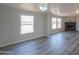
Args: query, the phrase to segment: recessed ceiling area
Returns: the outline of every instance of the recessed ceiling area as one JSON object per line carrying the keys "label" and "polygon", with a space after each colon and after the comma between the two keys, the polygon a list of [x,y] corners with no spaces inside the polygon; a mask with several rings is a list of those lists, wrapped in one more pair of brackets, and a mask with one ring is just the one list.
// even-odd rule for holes
{"label": "recessed ceiling area", "polygon": [[53,14],[61,16],[70,16],[74,15],[79,12],[79,4],[75,3],[57,3],[55,4],[50,4],[49,7],[50,10]]}
{"label": "recessed ceiling area", "polygon": [[62,16],[71,16],[76,14],[79,13],[79,4],[77,3],[48,3],[48,10],[43,12],[43,10],[42,12],[39,8],[39,3],[2,3],[1,2],[0,7],[13,8],[22,10],[27,11],[37,12],[46,13],[50,12],[55,15]]}

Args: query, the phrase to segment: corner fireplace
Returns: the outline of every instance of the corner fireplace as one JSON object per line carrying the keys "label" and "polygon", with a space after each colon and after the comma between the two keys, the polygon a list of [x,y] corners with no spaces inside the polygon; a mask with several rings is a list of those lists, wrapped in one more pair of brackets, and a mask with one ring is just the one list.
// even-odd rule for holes
{"label": "corner fireplace", "polygon": [[76,31],[76,22],[65,22],[65,31]]}

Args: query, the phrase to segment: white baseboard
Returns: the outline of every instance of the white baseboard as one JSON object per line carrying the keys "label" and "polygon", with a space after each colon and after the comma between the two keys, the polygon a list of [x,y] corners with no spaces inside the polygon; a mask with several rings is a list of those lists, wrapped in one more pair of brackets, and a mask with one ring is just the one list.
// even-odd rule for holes
{"label": "white baseboard", "polygon": [[43,35],[38,35],[40,36],[36,36],[26,39],[17,41],[9,43],[8,43],[1,45],[0,44],[0,48],[3,47],[10,45],[15,44],[22,42],[33,39],[45,36]]}

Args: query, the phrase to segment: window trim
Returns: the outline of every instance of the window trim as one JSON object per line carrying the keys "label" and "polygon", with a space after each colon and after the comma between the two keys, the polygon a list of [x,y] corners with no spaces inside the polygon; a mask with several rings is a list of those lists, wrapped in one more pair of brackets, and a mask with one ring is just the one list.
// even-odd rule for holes
{"label": "window trim", "polygon": [[[34,16],[30,15],[20,15],[21,19],[21,26],[20,30],[21,28],[20,34],[23,34],[21,35],[25,34],[29,34],[34,32],[34,20]],[[22,16],[29,16],[33,17],[33,24],[22,24]],[[33,27],[32,29],[33,31],[22,33],[22,25],[25,25],[23,26],[28,25],[32,25]],[[26,21],[25,23],[27,23]]]}
{"label": "window trim", "polygon": [[[56,27],[54,28],[52,26],[52,29],[58,29],[57,28],[57,21],[55,17],[56,22],[55,26],[56,24]],[[53,20],[55,18],[52,18],[52,22]],[[52,25],[53,25],[53,24],[52,23]]]}
{"label": "window trim", "polygon": [[[61,28],[58,28],[58,19],[62,19],[60,18],[56,18],[56,28],[55,29],[51,28],[54,30],[56,29],[61,29],[62,27],[62,26],[61,24]],[[52,17],[52,21],[53,19],[54,18],[56,17]],[[62,24],[62,20],[61,23]]]}

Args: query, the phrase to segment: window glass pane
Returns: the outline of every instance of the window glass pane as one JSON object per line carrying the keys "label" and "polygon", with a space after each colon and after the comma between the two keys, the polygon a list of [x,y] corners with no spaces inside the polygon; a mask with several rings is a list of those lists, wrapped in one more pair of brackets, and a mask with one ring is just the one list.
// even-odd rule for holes
{"label": "window glass pane", "polygon": [[52,29],[56,29],[56,25],[57,21],[56,23],[56,18],[52,18]]}
{"label": "window glass pane", "polygon": [[58,18],[58,28],[61,28],[61,20],[62,19]]}
{"label": "window glass pane", "polygon": [[21,15],[21,34],[32,33],[33,31],[33,25],[34,19],[33,21],[33,16]]}
{"label": "window glass pane", "polygon": [[21,28],[21,34],[29,33],[33,32],[33,26],[31,25],[22,25]]}

